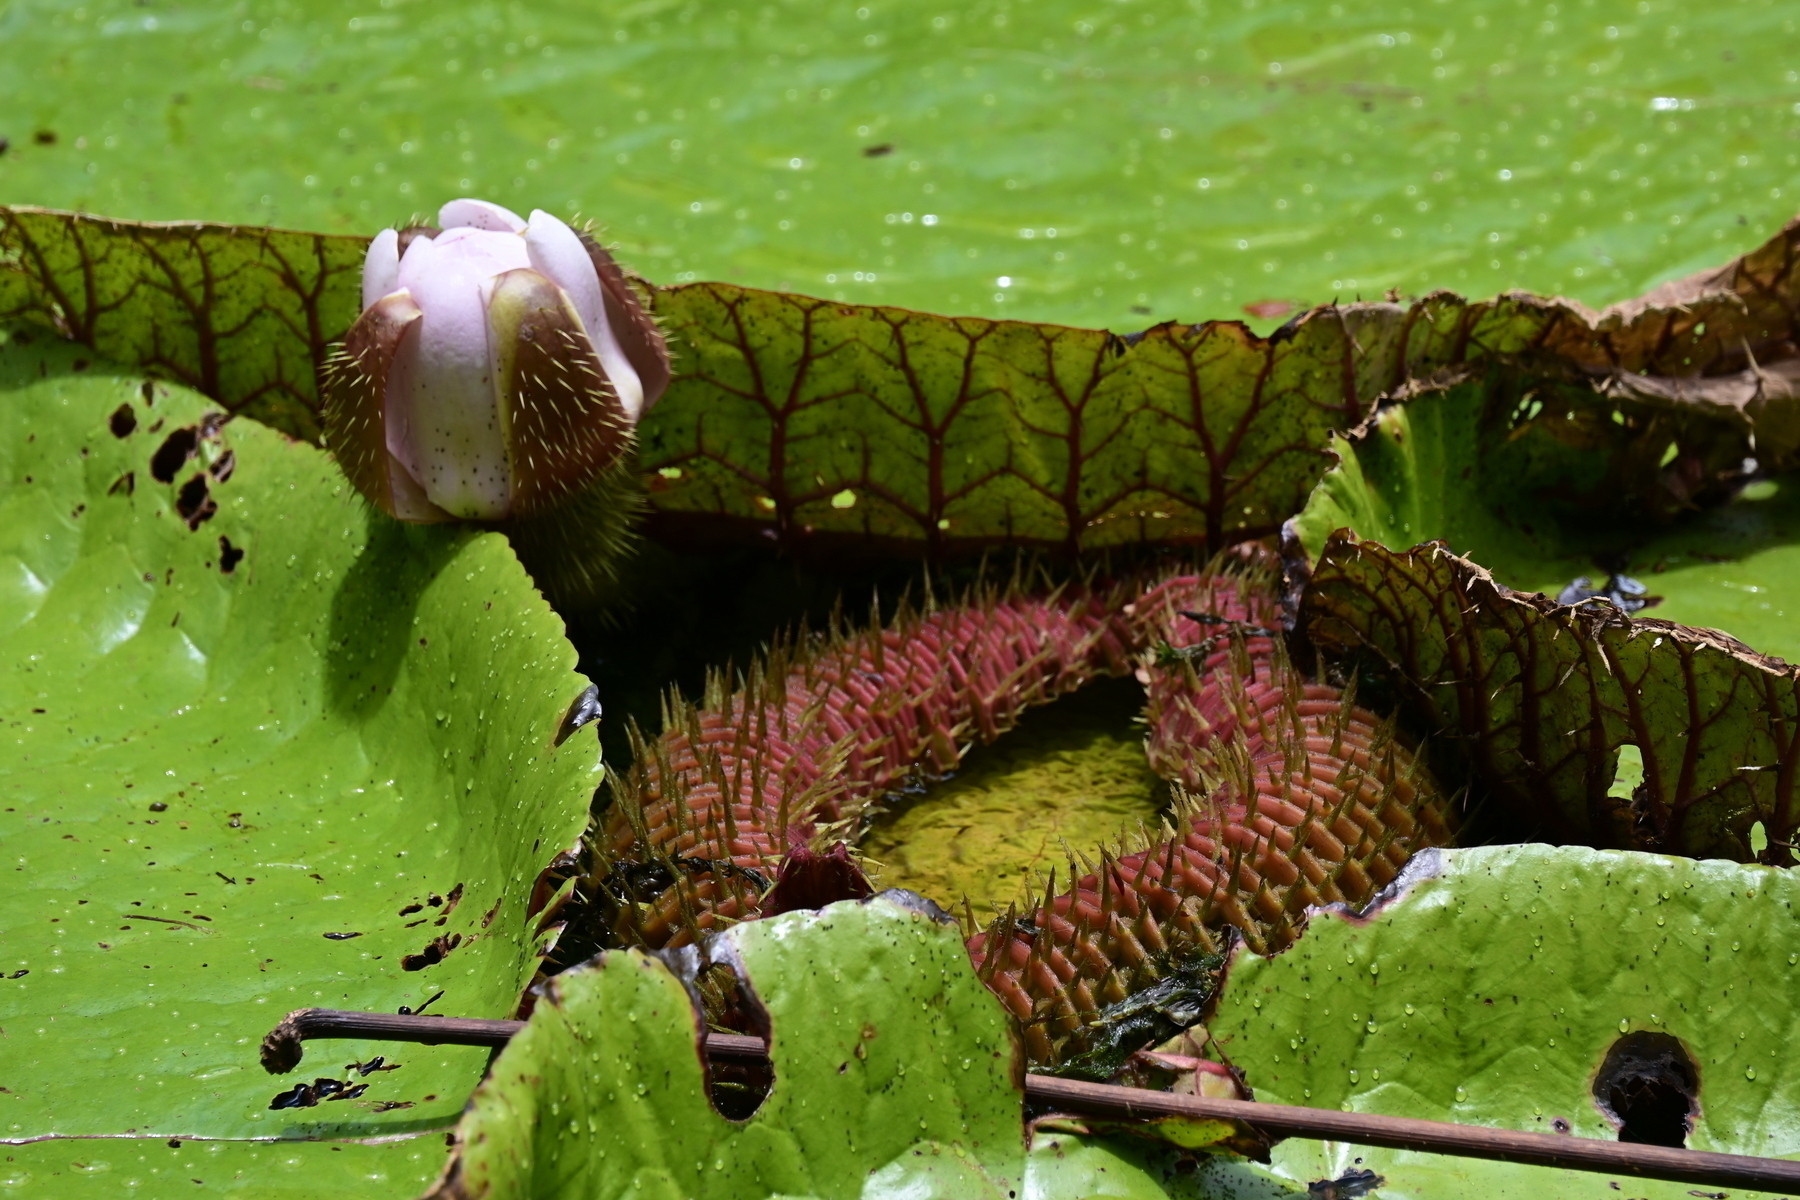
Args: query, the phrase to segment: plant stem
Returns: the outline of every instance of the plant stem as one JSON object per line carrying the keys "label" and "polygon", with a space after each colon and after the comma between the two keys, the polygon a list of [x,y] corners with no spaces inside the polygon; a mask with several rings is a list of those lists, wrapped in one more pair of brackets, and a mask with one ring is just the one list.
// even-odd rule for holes
{"label": "plant stem", "polygon": [[[1024,1083],[1027,1102],[1082,1117],[1134,1120],[1169,1118],[1237,1122],[1278,1137],[1290,1136],[1720,1187],[1783,1192],[1800,1191],[1800,1161],[1784,1160],[1294,1106],[1195,1096],[1030,1074]],[[504,1046],[526,1021],[400,1015],[310,1008],[291,1011],[262,1043],[262,1063],[271,1074],[286,1073],[300,1063],[303,1041],[310,1038],[370,1038],[428,1044]],[[766,1044],[759,1038],[710,1032],[705,1035],[706,1055],[717,1060],[767,1060]]]}

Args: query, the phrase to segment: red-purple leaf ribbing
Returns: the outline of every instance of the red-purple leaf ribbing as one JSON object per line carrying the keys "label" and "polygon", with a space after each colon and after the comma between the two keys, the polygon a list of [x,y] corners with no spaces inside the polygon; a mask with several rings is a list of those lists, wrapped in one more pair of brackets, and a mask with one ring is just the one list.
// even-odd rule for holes
{"label": "red-purple leaf ribbing", "polygon": [[[1364,303],[1313,308],[1265,339],[1236,322],[1157,326],[1138,335],[851,305],[712,282],[646,290],[678,359],[671,390],[640,426],[642,466],[651,485],[651,533],[680,545],[742,541],[818,552],[849,542],[872,550],[931,556],[1001,544],[1080,550],[1147,541],[1218,546],[1277,530],[1329,465],[1328,435],[1354,426],[1377,400],[1508,361],[1663,405],[1700,408],[1753,430],[1767,462],[1787,462],[1799,451],[1800,226],[1791,225],[1751,255],[1597,314],[1573,302],[1515,293],[1476,303],[1441,292],[1410,304]],[[38,209],[0,207],[0,320],[42,323],[114,360],[171,377],[296,436],[318,439],[317,367],[359,314],[358,271],[366,240],[245,227],[130,223]]]}
{"label": "red-purple leaf ribbing", "polygon": [[[1660,620],[1629,618],[1604,600],[1571,607],[1499,586],[1486,571],[1434,543],[1400,553],[1341,531],[1327,542],[1302,604],[1302,622],[1313,642],[1331,651],[1371,653],[1392,667],[1426,724],[1451,734],[1477,782],[1512,815],[1554,840],[1750,861],[1755,823],[1763,823],[1767,862],[1793,864],[1792,842],[1800,816],[1800,668],[1756,653],[1726,635]],[[1621,773],[1621,751],[1642,759],[1642,782]]]}

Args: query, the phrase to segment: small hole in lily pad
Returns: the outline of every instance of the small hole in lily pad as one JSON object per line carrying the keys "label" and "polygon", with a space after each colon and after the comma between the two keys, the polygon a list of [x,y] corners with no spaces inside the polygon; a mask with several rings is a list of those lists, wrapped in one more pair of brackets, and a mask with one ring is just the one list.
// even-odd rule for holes
{"label": "small hole in lily pad", "polygon": [[[747,1034],[768,1041],[769,1017],[759,1000],[743,986],[734,969],[720,962],[701,964],[697,955],[686,962],[674,962],[679,975],[694,971],[685,981],[705,1008],[714,1027],[739,1035]],[[730,1121],[745,1121],[754,1115],[768,1097],[776,1080],[772,1062],[761,1055],[716,1054],[705,1055],[708,1097],[715,1111]]]}
{"label": "small hole in lily pad", "polygon": [[179,489],[176,499],[177,512],[192,530],[197,530],[200,524],[209,519],[217,512],[217,504],[210,494],[206,476],[202,474],[196,474]]}
{"label": "small hole in lily pad", "polygon": [[1619,1141],[1683,1148],[1698,1109],[1699,1074],[1694,1060],[1678,1039],[1666,1034],[1638,1030],[1620,1038],[1611,1046],[1594,1080],[1593,1093],[1600,1111],[1619,1128]]}
{"label": "small hole in lily pad", "polygon": [[199,442],[199,431],[197,427],[188,426],[176,429],[167,436],[152,456],[150,464],[152,477],[165,484],[173,483],[176,475],[189,458],[195,453]]}

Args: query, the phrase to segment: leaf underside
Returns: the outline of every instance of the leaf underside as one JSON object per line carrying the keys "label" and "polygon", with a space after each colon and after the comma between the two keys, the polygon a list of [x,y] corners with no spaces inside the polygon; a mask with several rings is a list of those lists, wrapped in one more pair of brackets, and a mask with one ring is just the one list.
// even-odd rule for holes
{"label": "leaf underside", "polygon": [[[1604,600],[1569,606],[1499,586],[1487,571],[1434,543],[1399,552],[1341,530],[1327,541],[1306,593],[1300,617],[1308,637],[1327,652],[1370,655],[1396,678],[1417,719],[1457,753],[1500,809],[1552,840],[1742,860],[1752,859],[1751,827],[1761,821],[1769,841],[1768,861],[1785,865],[1794,861],[1786,846],[1797,820],[1795,771],[1800,762],[1800,668],[1757,653],[1724,634],[1653,619],[1630,619]],[[1642,763],[1642,783],[1620,787],[1620,749],[1633,746]]]}
{"label": "leaf underside", "polygon": [[[1157,326],[1138,336],[853,305],[710,282],[650,290],[654,309],[679,356],[672,389],[640,427],[641,463],[652,488],[651,532],[675,544],[773,543],[795,552],[855,544],[878,552],[938,555],[1007,543],[1077,551],[1144,542],[1221,545],[1275,531],[1330,465],[1329,435],[1356,426],[1377,399],[1513,361],[1669,406],[1699,408],[1756,431],[1763,453],[1779,461],[1800,445],[1786,361],[1795,338],[1797,225],[1741,259],[1598,314],[1572,302],[1515,294],[1475,303],[1440,292],[1417,302],[1316,307],[1265,339],[1237,322]],[[131,224],[33,208],[0,209],[0,320],[41,323],[107,356],[185,384],[300,438],[317,439],[316,363],[357,316],[357,276],[364,240],[229,226]]]}

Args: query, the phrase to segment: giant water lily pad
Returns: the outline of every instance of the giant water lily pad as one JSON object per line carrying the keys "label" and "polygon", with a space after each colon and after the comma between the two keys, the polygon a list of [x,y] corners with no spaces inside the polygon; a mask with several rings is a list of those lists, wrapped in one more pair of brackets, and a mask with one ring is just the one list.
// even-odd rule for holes
{"label": "giant water lily pad", "polygon": [[[1800,1157],[1800,1079],[1788,1050],[1800,1030],[1795,994],[1800,884],[1787,870],[1632,853],[1521,845],[1437,852],[1416,861],[1409,888],[1367,917],[1317,912],[1304,939],[1278,957],[1236,959],[1210,1029],[1224,1054],[1243,1071],[1258,1100],[1611,1139],[1618,1128],[1595,1103],[1594,1081],[1610,1048],[1626,1034],[1649,1033],[1677,1038],[1698,1070],[1697,1112],[1686,1145],[1698,1149],[1776,1157]],[[1274,1167],[1298,1182],[1338,1177],[1354,1167],[1386,1176],[1381,1197],[1686,1197],[1689,1186],[1295,1140],[1276,1147]]]}
{"label": "giant water lily pad", "polygon": [[459,1152],[437,1196],[520,1200],[646,1194],[729,1200],[769,1197],[1029,1197],[1040,1200],[1103,1196],[1132,1200],[1211,1196],[1219,1186],[1271,1189],[1254,1174],[1225,1161],[1200,1174],[1176,1171],[1174,1155],[1130,1143],[1120,1146],[1067,1134],[1040,1135],[1028,1150],[1016,1044],[997,1000],[977,980],[954,927],[881,897],[740,925],[712,950],[738,964],[768,1015],[775,1083],[747,1121],[727,1121],[709,1104],[698,1045],[702,1025],[681,981],[657,958],[623,950],[553,978],[526,1028],[503,1050],[458,1131]]}
{"label": "giant water lily pad", "polygon": [[[0,828],[12,872],[0,898],[0,1020],[9,1044],[0,1075],[0,1141],[35,1195],[69,1195],[97,1160],[143,1181],[181,1161],[222,1190],[240,1170],[279,1180],[284,1158],[330,1153],[403,1195],[436,1165],[398,1144],[385,1168],[364,1153],[295,1144],[289,1156],[194,1145],[260,1139],[363,1139],[424,1134],[452,1122],[485,1064],[480,1050],[348,1044],[317,1072],[368,1089],[311,1107],[271,1110],[278,1086],[255,1063],[258,1039],[288,1008],[316,1005],[393,1010],[443,992],[442,1009],[509,1016],[546,936],[526,912],[533,884],[547,860],[579,835],[600,770],[592,734],[554,745],[566,709],[583,685],[559,626],[500,537],[442,527],[402,528],[362,506],[321,453],[250,422],[224,421],[203,397],[92,361],[90,352],[33,334],[0,344],[0,712],[7,743]],[[342,1063],[385,1053],[399,1068],[347,1075]]]}
{"label": "giant water lily pad", "polygon": [[873,3],[824,8],[798,0],[717,8],[659,3],[501,7],[462,1],[374,8],[344,0],[171,11],[115,0],[71,6],[28,2],[10,9],[0,45],[0,135],[11,142],[0,169],[6,199],[151,219],[192,218],[361,233],[461,194],[600,217],[639,266],[659,279],[714,278],[850,301],[1136,329],[1158,319],[1232,316],[1251,304],[1271,328],[1285,307],[1443,287],[1479,295],[1519,287],[1606,303],[1747,248],[1793,212],[1791,12],[1756,0],[1732,0],[1697,10],[1658,0],[1548,9],[1486,0],[1433,7],[1368,0],[1322,7],[1309,0],[1138,9],[1057,0],[930,7]]}

